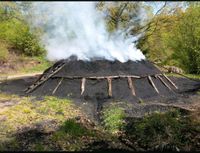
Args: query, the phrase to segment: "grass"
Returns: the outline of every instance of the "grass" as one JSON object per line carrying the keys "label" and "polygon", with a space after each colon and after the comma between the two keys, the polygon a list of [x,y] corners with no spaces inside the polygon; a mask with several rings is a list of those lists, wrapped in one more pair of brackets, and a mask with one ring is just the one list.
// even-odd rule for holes
{"label": "grass", "polygon": [[[177,110],[173,109],[165,113],[158,113],[158,112],[151,115],[148,115],[141,119],[139,119],[133,120],[133,123],[131,123],[125,129],[127,133],[131,138],[131,139],[136,141],[139,146],[148,150],[148,149],[152,150],[157,149],[161,151],[168,149],[172,151],[176,151],[180,149],[186,150],[190,150],[196,148],[195,145],[197,145],[198,141],[198,137],[197,136],[200,131],[199,127],[200,125],[200,120],[194,122],[193,118],[195,117],[193,115],[192,117],[188,116],[183,117],[183,115]],[[184,148],[187,147],[189,148]]]}
{"label": "grass", "polygon": [[[71,151],[79,151],[85,147],[90,143],[95,140],[108,140],[112,139],[110,135],[104,131],[101,127],[93,128],[89,126],[87,122],[77,121],[74,117],[80,116],[84,117],[84,113],[81,112],[79,108],[75,106],[71,100],[65,99],[60,99],[55,97],[49,96],[44,97],[44,99],[40,100],[36,100],[35,97],[20,97],[16,95],[11,95],[0,93],[0,103],[6,101],[18,101],[15,105],[0,109],[0,117],[6,117],[6,120],[0,122],[0,151],[11,150],[20,150],[26,147],[32,151],[50,151],[54,150]],[[17,133],[25,128],[34,128],[36,124],[40,123],[48,120],[52,120],[56,122],[52,123],[47,123],[43,128],[44,132],[51,131],[52,127],[56,127],[55,131],[50,135],[45,135],[45,139],[40,139],[36,137],[32,136],[27,133],[26,138],[20,139],[16,139],[15,133]],[[26,145],[27,141],[29,142],[28,146]],[[27,140],[31,138],[31,141]]]}
{"label": "grass", "polygon": [[106,129],[107,130],[111,132],[112,133],[116,133],[120,131],[124,124],[124,120],[123,120],[125,116],[124,110],[123,108],[116,105],[117,104],[112,104],[103,111],[103,122]]}
{"label": "grass", "polygon": [[18,103],[13,106],[2,109],[1,109],[0,113],[0,117],[6,117],[6,121],[1,121],[0,136],[0,140],[3,140],[11,134],[14,133],[19,129],[25,126],[27,126],[35,124],[45,120],[55,120],[58,124],[62,124],[66,119],[75,117],[76,116],[80,114],[79,108],[75,108],[75,107],[71,101],[66,99],[60,99],[53,97],[45,97],[44,100],[40,101],[33,101],[33,97],[19,97],[15,95],[8,95],[0,93],[0,101],[6,100],[11,101],[18,101]]}
{"label": "grass", "polygon": [[[196,74],[182,74],[192,79],[200,79],[200,75]],[[167,76],[172,76],[179,77],[183,77],[183,76],[173,73],[167,73]]]}
{"label": "grass", "polygon": [[13,55],[8,55],[10,56],[8,61],[7,63],[12,67],[5,70],[0,75],[0,76],[13,75],[19,74],[34,73],[41,72],[41,73],[46,69],[52,65],[54,63],[49,62],[45,57],[30,57],[19,55],[21,56]]}
{"label": "grass", "polygon": [[52,65],[52,63],[48,61],[48,60],[43,57],[32,57],[34,58],[30,58],[35,61],[39,62],[41,63],[35,66],[30,68],[31,67],[26,67],[20,71],[22,72],[20,73],[31,73],[38,72],[42,72],[46,69]]}

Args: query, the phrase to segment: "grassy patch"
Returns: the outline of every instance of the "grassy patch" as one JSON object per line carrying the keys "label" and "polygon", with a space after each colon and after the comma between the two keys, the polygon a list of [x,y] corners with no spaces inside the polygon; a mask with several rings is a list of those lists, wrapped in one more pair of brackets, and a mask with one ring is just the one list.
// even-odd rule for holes
{"label": "grassy patch", "polygon": [[[182,74],[192,79],[200,79],[200,75],[196,74]],[[168,73],[165,75],[169,76],[182,77],[183,77],[183,76],[173,73]]]}
{"label": "grassy patch", "polygon": [[123,108],[118,106],[114,104],[111,105],[103,111],[103,122],[105,126],[106,130],[110,131],[111,133],[115,133],[119,131],[120,131],[124,124],[124,120],[123,120],[125,116],[124,110]]}
{"label": "grassy patch", "polygon": [[2,117],[7,118],[3,121],[1,121],[0,136],[0,137],[2,141],[8,137],[13,133],[17,132],[18,130],[19,129],[25,126],[29,126],[46,120],[55,120],[58,124],[62,124],[66,119],[75,117],[75,116],[79,115],[80,111],[76,108],[75,107],[71,101],[66,99],[60,99],[53,97],[45,97],[44,100],[40,101],[32,101],[33,97],[19,97],[15,95],[12,95],[0,94],[0,101],[18,101],[18,103],[13,106],[7,107],[3,109],[1,109],[0,113],[0,117]]}
{"label": "grassy patch", "polygon": [[35,61],[41,63],[37,65],[32,67],[26,67],[20,71],[23,73],[29,73],[38,72],[42,72],[46,69],[52,65],[52,63],[48,61],[48,60],[43,57],[32,57],[31,59]]}
{"label": "grassy patch", "polygon": [[[171,111],[164,113],[155,113],[151,115],[145,117],[141,119],[136,119],[126,127],[127,136],[128,135],[132,138],[130,139],[137,141],[138,145],[143,148],[147,150],[152,150],[156,149],[160,150],[164,150],[168,149],[172,151],[176,151],[182,148],[187,146],[188,151],[189,150],[194,149],[198,142],[197,137],[197,136],[200,131],[199,126],[200,126],[200,122],[196,122],[194,123],[192,118],[188,117],[183,117],[179,111],[175,110],[171,110]],[[184,150],[186,149],[185,147]]]}

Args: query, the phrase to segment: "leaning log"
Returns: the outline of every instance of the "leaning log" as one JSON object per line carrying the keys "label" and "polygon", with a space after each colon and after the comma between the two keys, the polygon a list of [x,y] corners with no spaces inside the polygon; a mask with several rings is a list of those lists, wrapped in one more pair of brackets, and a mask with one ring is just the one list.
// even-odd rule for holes
{"label": "leaning log", "polygon": [[81,96],[83,94],[85,90],[85,86],[86,78],[82,78],[81,81]]}
{"label": "leaning log", "polygon": [[174,84],[172,80],[168,78],[165,74],[161,74],[174,86],[177,90],[179,88]]}
{"label": "leaning log", "polygon": [[58,66],[53,69],[55,70],[52,70],[50,74],[46,75],[48,74],[46,74],[42,76],[41,77],[41,78],[28,88],[24,91],[27,93],[29,93],[35,89],[40,85],[46,81],[60,70],[64,67],[65,63],[62,65],[58,65]]}
{"label": "leaning log", "polygon": [[150,83],[156,91],[158,94],[159,92],[154,83],[151,77],[152,76],[148,76],[148,79]]}
{"label": "leaning log", "polygon": [[133,84],[131,77],[126,78],[128,79],[128,83],[129,87],[131,90],[132,95],[135,96],[136,96],[135,90]]}
{"label": "leaning log", "polygon": [[171,86],[167,86],[169,85],[160,77],[162,76],[157,75],[159,76],[155,76],[158,77],[163,84],[170,90],[173,90],[169,87]]}
{"label": "leaning log", "polygon": [[63,80],[63,79],[62,77],[58,84],[55,88],[52,93],[53,95],[55,93],[62,82]]}
{"label": "leaning log", "polygon": [[108,85],[108,94],[111,98],[112,96],[112,79],[109,77],[107,77]]}

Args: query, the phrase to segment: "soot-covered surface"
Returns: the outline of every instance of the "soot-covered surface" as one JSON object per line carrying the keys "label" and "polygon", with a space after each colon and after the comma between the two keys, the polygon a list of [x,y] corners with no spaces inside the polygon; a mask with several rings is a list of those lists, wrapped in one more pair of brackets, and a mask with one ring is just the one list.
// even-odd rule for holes
{"label": "soot-covered surface", "polygon": [[153,64],[146,60],[139,61],[133,62],[135,61],[128,61],[124,63],[122,63],[119,61],[98,60],[92,61],[72,60],[61,60],[63,61],[59,61],[54,65],[56,65],[61,62],[65,62],[65,66],[56,74],[54,75],[55,77],[74,76],[84,76],[82,77],[91,76],[99,76],[118,75],[141,75],[139,76],[147,75],[151,75],[160,73],[160,72]]}

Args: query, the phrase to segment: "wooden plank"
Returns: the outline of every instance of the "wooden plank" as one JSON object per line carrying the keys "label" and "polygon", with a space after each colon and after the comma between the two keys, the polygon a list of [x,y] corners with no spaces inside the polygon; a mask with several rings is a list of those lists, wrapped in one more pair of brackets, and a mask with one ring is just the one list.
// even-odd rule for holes
{"label": "wooden plank", "polygon": [[82,78],[81,81],[81,95],[84,93],[85,89],[86,78]]}
{"label": "wooden plank", "polygon": [[128,79],[129,88],[130,88],[133,96],[136,96],[135,90],[133,84],[131,77],[126,78]]}
{"label": "wooden plank", "polygon": [[63,80],[63,78],[61,78],[61,79],[55,88],[52,93],[53,95],[55,93],[62,82]]}
{"label": "wooden plank", "polygon": [[174,86],[177,90],[179,88],[171,81],[173,80],[170,80],[165,74],[161,74]]}
{"label": "wooden plank", "polygon": [[166,82],[160,77],[162,76],[157,75],[159,76],[157,76],[164,85],[170,90],[173,90],[169,87],[171,86],[168,86]]}
{"label": "wooden plank", "polygon": [[108,77],[107,79],[108,83],[108,94],[111,98],[112,96],[112,79]]}
{"label": "wooden plank", "polygon": [[148,81],[149,79],[150,83],[156,91],[158,94],[159,92],[154,83],[151,77],[152,76],[148,76]]}

